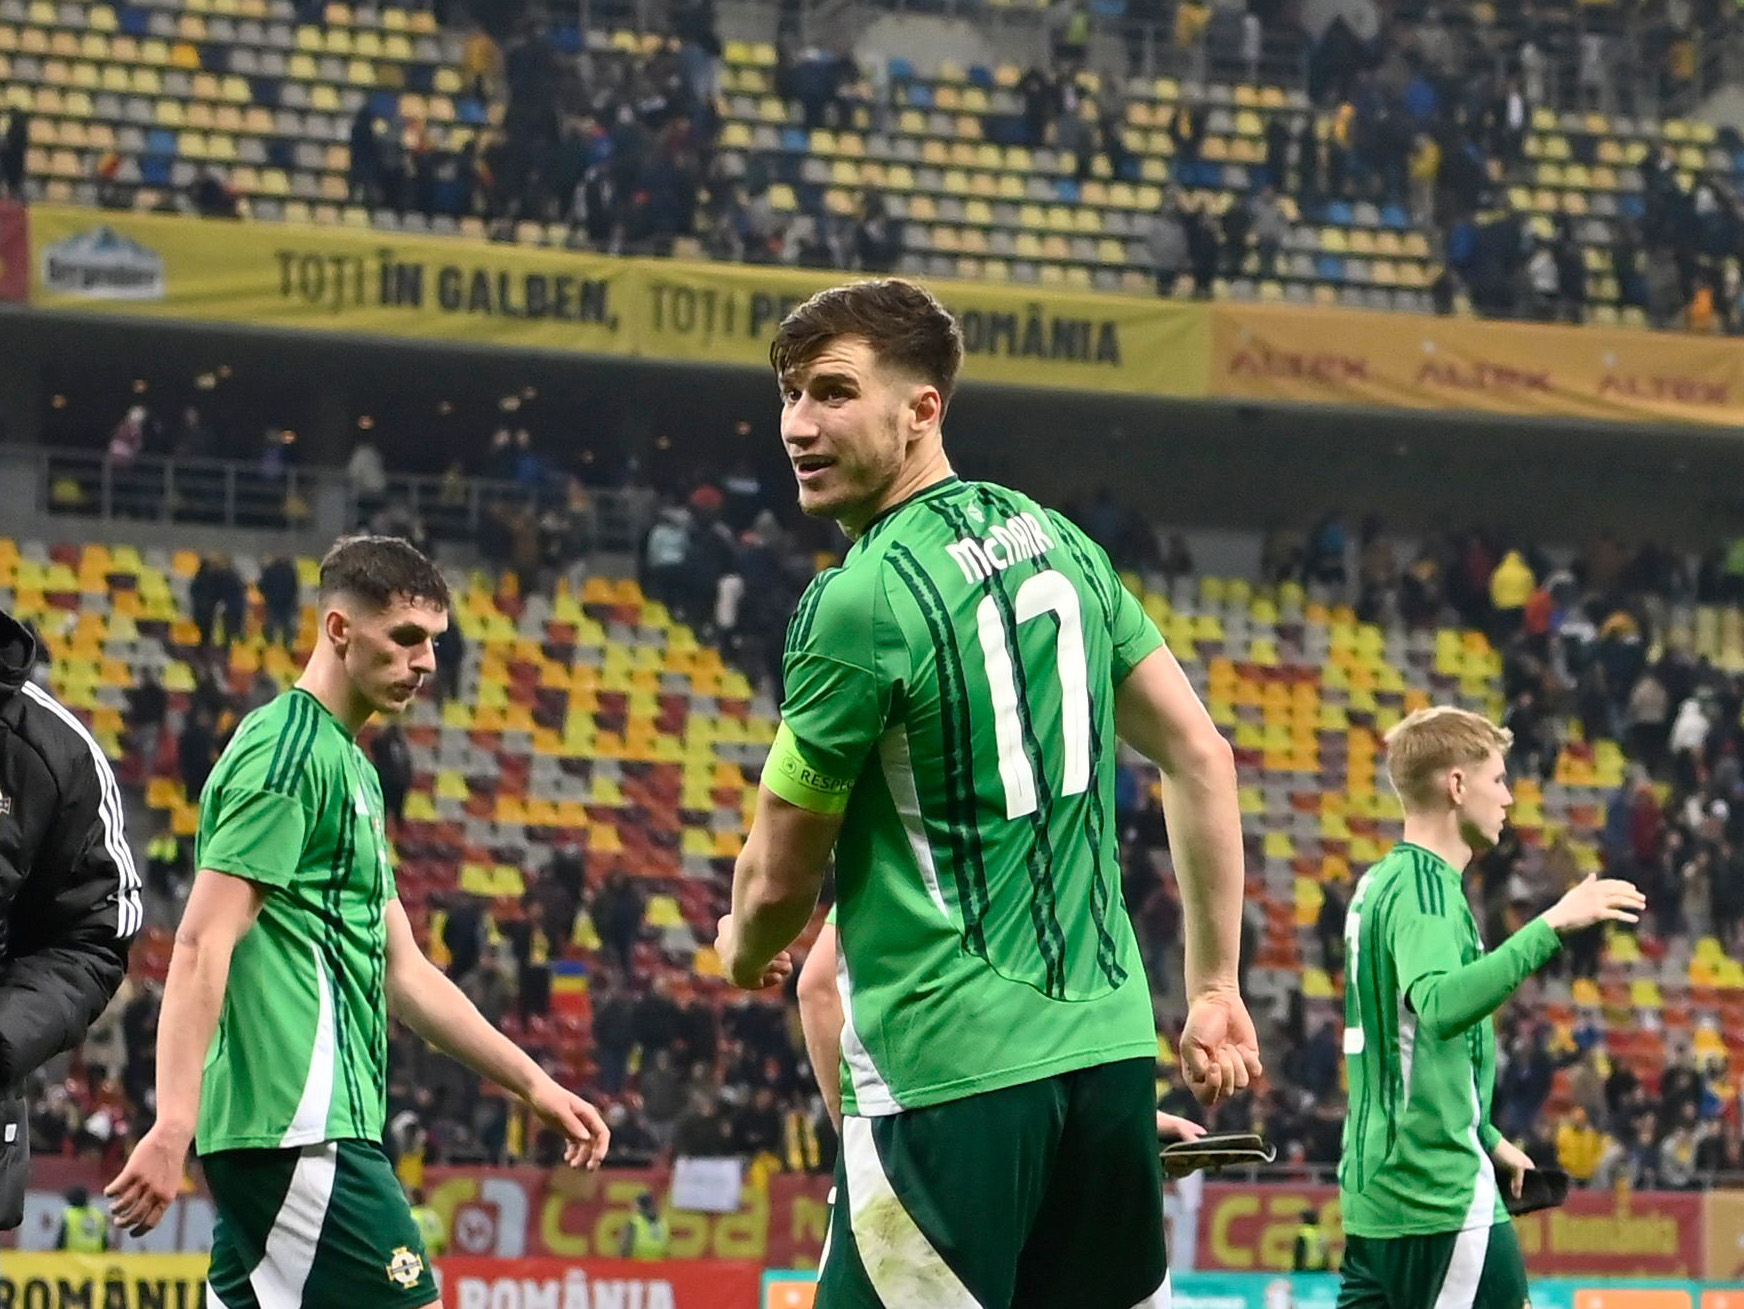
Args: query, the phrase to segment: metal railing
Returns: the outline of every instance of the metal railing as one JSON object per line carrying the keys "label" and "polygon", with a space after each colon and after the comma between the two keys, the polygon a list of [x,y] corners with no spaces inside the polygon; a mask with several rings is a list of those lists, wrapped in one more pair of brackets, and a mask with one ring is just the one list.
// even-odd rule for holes
{"label": "metal railing", "polygon": [[479,543],[494,515],[513,514],[530,505],[539,513],[562,505],[578,550],[634,551],[647,527],[650,498],[645,492],[593,491],[583,507],[567,510],[566,495],[556,490],[470,477],[389,476],[380,494],[358,494],[343,469],[333,467],[269,469],[256,462],[143,456],[127,462],[112,461],[99,451],[54,449],[40,451],[36,460],[36,505],[46,515],[243,529],[353,529],[381,523],[417,528],[432,541],[452,544]]}
{"label": "metal railing", "polygon": [[99,451],[44,451],[38,483],[38,507],[47,513],[116,519],[251,528],[281,528],[299,526],[310,516],[318,474],[291,467],[273,474],[255,462],[141,457],[126,461],[111,460]]}

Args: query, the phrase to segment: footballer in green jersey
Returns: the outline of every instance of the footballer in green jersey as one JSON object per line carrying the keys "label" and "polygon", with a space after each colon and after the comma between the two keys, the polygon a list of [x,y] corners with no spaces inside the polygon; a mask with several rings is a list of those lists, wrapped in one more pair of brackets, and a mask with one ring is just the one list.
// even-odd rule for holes
{"label": "footballer in green jersey", "polygon": [[397,896],[379,781],[355,736],[374,714],[403,712],[435,669],[433,642],[448,622],[449,594],[440,570],[404,540],[356,536],[338,541],[320,565],[318,645],[295,687],[244,718],[204,787],[196,849],[197,878],[178,928],[159,1021],[156,1120],[110,1188],[115,1220],[139,1234],[155,1225],[180,1189],[189,1144],[196,1146],[217,1213],[205,1301],[218,1309],[423,1309],[439,1303],[429,1254],[383,1147],[389,1014],[444,1051],[514,1093],[568,1138],[567,1161],[597,1168],[610,1137],[595,1108],[563,1088],[483,1018],[450,979],[424,957]]}
{"label": "footballer in green jersey", "polygon": [[1511,735],[1474,713],[1446,706],[1413,712],[1387,734],[1387,772],[1405,810],[1404,840],[1359,880],[1346,913],[1345,1049],[1349,1102],[1338,1175],[1346,1250],[1341,1266],[1341,1309],[1520,1309],[1528,1297],[1524,1264],[1505,1205],[1503,1187],[1517,1195],[1531,1160],[1490,1125],[1496,1047],[1492,1016],[1529,974],[1556,954],[1561,935],[1605,921],[1634,922],[1645,900],[1630,882],[1590,878],[1487,954],[1461,882],[1473,854],[1496,844],[1512,801],[1504,762]]}
{"label": "footballer in green jersey", "polygon": [[1207,1102],[1238,1090],[1260,1071],[1256,1039],[1235,982],[1243,883],[1233,755],[1140,606],[1097,546],[1067,520],[1013,489],[956,478],[942,448],[942,422],[963,354],[956,322],[924,289],[889,279],[823,291],[784,320],[770,353],[783,398],[781,432],[805,512],[834,519],[853,541],[841,567],[818,576],[796,608],[785,649],[782,718],[717,944],[723,970],[739,986],[770,985],[791,973],[789,946],[808,922],[832,851],[839,897],[835,939],[843,1148],[818,1297],[824,1309],[1072,1306],[1117,1309],[1168,1303],[1154,1098],[1155,1028],[1148,984],[1121,891],[1112,799],[1117,735],[1158,763],[1183,891],[1190,1012],[1181,1047],[1187,1079]]}

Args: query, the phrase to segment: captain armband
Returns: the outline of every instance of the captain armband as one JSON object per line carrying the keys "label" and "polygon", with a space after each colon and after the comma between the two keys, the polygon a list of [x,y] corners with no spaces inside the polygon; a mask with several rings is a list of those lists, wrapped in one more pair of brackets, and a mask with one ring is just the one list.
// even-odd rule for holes
{"label": "captain armband", "polygon": [[845,811],[853,784],[852,779],[836,778],[815,768],[801,754],[798,743],[786,724],[782,723],[779,727],[762,772],[762,782],[772,793],[796,807],[820,814],[839,814]]}

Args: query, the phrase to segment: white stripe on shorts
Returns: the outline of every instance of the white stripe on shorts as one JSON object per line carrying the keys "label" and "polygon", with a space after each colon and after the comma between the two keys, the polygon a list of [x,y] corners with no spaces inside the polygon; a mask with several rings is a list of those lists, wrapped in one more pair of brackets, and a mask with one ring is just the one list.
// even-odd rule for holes
{"label": "white stripe on shorts", "polygon": [[1165,1270],[1164,1278],[1156,1291],[1133,1307],[1133,1309],[1172,1309],[1172,1289],[1169,1271]]}
{"label": "white stripe on shorts", "polygon": [[859,1116],[843,1117],[843,1144],[850,1227],[858,1254],[873,1289],[886,1309],[981,1309],[980,1304],[941,1257],[899,1200],[878,1156],[869,1119]]}
{"label": "white stripe on shorts", "polygon": [[249,1277],[260,1309],[301,1309],[304,1287],[313,1265],[335,1181],[339,1142],[326,1142],[301,1149],[289,1188],[266,1241],[264,1255]]}
{"label": "white stripe on shorts", "polygon": [[1468,1229],[1458,1233],[1439,1295],[1434,1304],[1434,1309],[1472,1309],[1478,1291],[1492,1227],[1483,1226]]}

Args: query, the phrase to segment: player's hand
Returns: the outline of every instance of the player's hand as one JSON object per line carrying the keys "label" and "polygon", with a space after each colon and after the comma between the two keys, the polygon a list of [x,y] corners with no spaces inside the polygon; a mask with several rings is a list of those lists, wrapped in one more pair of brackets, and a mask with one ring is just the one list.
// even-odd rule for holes
{"label": "player's hand", "polygon": [[1181,1066],[1186,1084],[1202,1105],[1211,1106],[1241,1090],[1262,1074],[1256,1030],[1244,1003],[1235,986],[1207,991],[1191,1002],[1181,1036],[1180,1049]]}
{"label": "player's hand", "polygon": [[159,1122],[138,1142],[121,1173],[104,1189],[111,1202],[111,1220],[137,1237],[145,1235],[155,1227],[181,1190],[190,1140],[186,1134],[173,1131]]}
{"label": "player's hand", "polygon": [[1560,934],[1569,934],[1605,921],[1635,923],[1646,906],[1645,896],[1633,883],[1619,879],[1600,879],[1594,874],[1590,874],[1541,915],[1545,922]]}
{"label": "player's hand", "polygon": [[1502,1180],[1506,1182],[1509,1194],[1516,1199],[1521,1197],[1525,1171],[1535,1169],[1533,1161],[1521,1150],[1504,1138],[1498,1141],[1491,1154]]}
{"label": "player's hand", "polygon": [[743,989],[758,990],[777,985],[785,981],[794,972],[794,962],[790,951],[783,950],[759,970],[752,969],[738,957],[738,941],[733,915],[729,913],[719,920],[715,948],[724,973],[732,984]]}
{"label": "player's hand", "polygon": [[567,1090],[553,1080],[548,1078],[533,1089],[526,1102],[541,1119],[564,1135],[567,1142],[564,1153],[565,1162],[572,1168],[581,1167],[591,1171],[599,1168],[609,1148],[610,1131],[596,1108],[587,1101]]}
{"label": "player's hand", "polygon": [[1157,1134],[1159,1139],[1174,1141],[1189,1141],[1199,1139],[1206,1134],[1206,1128],[1192,1120],[1158,1111],[1156,1115]]}

